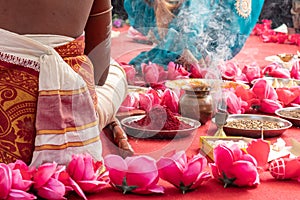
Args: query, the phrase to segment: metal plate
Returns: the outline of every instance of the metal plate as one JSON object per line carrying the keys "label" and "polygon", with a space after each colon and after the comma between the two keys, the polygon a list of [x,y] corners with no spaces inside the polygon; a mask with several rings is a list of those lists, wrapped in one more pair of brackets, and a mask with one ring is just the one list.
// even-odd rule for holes
{"label": "metal plate", "polygon": [[[265,78],[260,78],[266,80],[268,83],[269,84],[274,88],[281,88],[285,87],[289,88],[295,86],[300,86],[300,80],[294,79],[281,78],[269,77],[263,77]],[[251,83],[251,84],[255,84],[259,79],[254,79]]]}
{"label": "metal plate", "polygon": [[300,113],[300,107],[287,107],[285,108],[277,109],[275,112],[276,115],[291,122],[294,126],[300,127],[300,118],[297,118],[285,115],[282,113],[281,113],[282,111],[295,112],[293,111]]}
{"label": "metal plate", "polygon": [[128,85],[128,92],[134,92],[141,93],[145,93],[150,89],[148,87],[144,87],[138,86]]}
{"label": "metal plate", "polygon": [[220,88],[220,87],[225,88],[232,88],[236,89],[237,86],[242,86],[246,89],[249,89],[250,86],[243,83],[232,81],[228,81],[217,79],[206,79],[194,78],[190,78],[188,79],[184,79],[168,80],[165,82],[165,86],[171,89],[182,89],[182,87],[187,86],[193,86],[195,87],[203,85],[203,83],[208,85],[210,86],[212,90]]}
{"label": "metal plate", "polygon": [[[263,136],[266,137],[273,137],[278,136],[284,133],[284,131],[285,131],[292,126],[292,123],[284,119],[277,117],[270,116],[264,115],[243,114],[234,114],[229,116],[227,120],[227,124],[229,121],[246,120],[258,120],[262,122],[267,122],[265,121],[271,122],[275,122],[279,123],[282,127],[275,129],[267,129],[263,130]],[[228,127],[226,125],[223,127],[226,134],[226,135],[235,136],[242,136],[254,138],[260,138],[262,134],[262,130],[260,129],[244,129]]]}
{"label": "metal plate", "polygon": [[188,136],[194,131],[201,126],[200,122],[196,120],[184,117],[177,117],[179,120],[191,126],[192,127],[187,129],[173,130],[149,130],[144,128],[146,127],[139,127],[141,128],[134,127],[129,124],[140,119],[144,117],[146,115],[140,115],[138,116],[133,116],[125,118],[121,120],[121,123],[124,129],[128,136],[131,136],[137,138],[141,138],[145,139],[149,138],[166,139],[179,138]]}

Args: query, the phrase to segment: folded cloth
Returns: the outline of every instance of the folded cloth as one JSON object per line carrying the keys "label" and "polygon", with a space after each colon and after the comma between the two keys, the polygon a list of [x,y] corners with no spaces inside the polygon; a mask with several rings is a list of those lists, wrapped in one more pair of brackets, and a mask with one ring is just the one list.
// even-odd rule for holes
{"label": "folded cloth", "polygon": [[[37,166],[44,162],[56,162],[60,164],[67,164],[73,154],[85,152],[91,154],[95,160],[102,160],[102,147],[99,135],[100,131],[109,123],[114,120],[114,116],[126,95],[127,85],[124,71],[115,63],[111,66],[106,84],[100,87],[94,87],[93,71],[92,64],[87,56],[83,55],[84,45],[84,36],[75,39],[69,37],[53,35],[21,35],[0,29],[0,37],[6,39],[0,40],[0,65],[8,71],[12,70],[25,72],[17,80],[23,83],[22,78],[27,80],[15,93],[15,99],[19,100],[23,98],[27,87],[33,90],[30,94],[30,101],[18,102],[26,108],[26,103],[30,105],[30,117],[21,115],[27,112],[20,112],[17,118],[6,111],[10,109],[9,104],[1,104],[2,109],[0,115],[4,116],[6,124],[0,123],[1,128],[6,131],[2,134],[10,137],[0,137],[1,147],[7,153],[1,153],[1,157],[7,157],[0,161],[7,162],[17,159],[23,159],[25,154],[30,155],[26,157],[25,161]],[[13,86],[5,83],[5,79],[9,80],[15,78],[12,76],[1,76],[0,83],[3,89],[0,95],[8,95],[5,89],[16,90]],[[11,107],[15,107],[15,111],[23,111],[12,101],[7,97],[5,101],[10,103]],[[35,142],[32,154],[33,140]],[[31,128],[26,129],[26,125]],[[19,142],[19,138],[24,139]],[[36,77],[31,79],[27,77]]]}

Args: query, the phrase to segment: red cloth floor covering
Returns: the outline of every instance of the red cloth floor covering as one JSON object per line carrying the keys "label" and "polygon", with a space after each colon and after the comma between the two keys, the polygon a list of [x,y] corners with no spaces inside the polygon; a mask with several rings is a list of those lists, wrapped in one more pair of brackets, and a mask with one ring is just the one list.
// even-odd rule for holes
{"label": "red cloth floor covering", "polygon": [[[267,171],[260,175],[261,184],[254,188],[236,188],[234,187],[224,188],[222,184],[216,180],[212,179],[206,182],[197,190],[183,194],[176,188],[170,184],[162,180],[158,183],[165,187],[165,194],[161,195],[144,195],[128,194],[124,195],[110,186],[106,186],[100,193],[88,195],[88,199],[138,199],[162,199],[166,200],[179,199],[203,199],[207,200],[214,199],[239,199],[272,200],[281,199],[290,200],[300,199],[300,183],[294,180],[284,181],[275,180]],[[165,153],[173,149],[182,150],[186,150],[188,157],[199,152],[199,137],[213,134],[215,129],[209,121],[207,124],[203,125],[196,131],[188,137],[184,138],[169,140],[144,140],[129,138],[130,142],[137,154],[142,154],[151,156],[157,159]],[[234,59],[240,63],[248,64],[256,62],[261,66],[268,64],[268,62],[263,59],[267,56],[274,55],[281,53],[296,53],[299,47],[292,45],[287,45],[271,43],[264,43],[256,36],[251,36],[242,50]],[[118,38],[113,38],[112,43],[112,57],[120,62],[127,62],[141,51],[151,49],[151,45],[140,44],[136,43],[126,36],[126,32],[121,32]],[[107,138],[105,134],[102,134],[104,156],[111,153],[116,154],[117,150],[114,144]],[[300,128],[292,127],[281,136],[290,145],[290,138],[294,138],[300,141]],[[277,138],[272,138],[268,139],[273,143]],[[76,199],[76,197],[71,197],[68,199]]]}

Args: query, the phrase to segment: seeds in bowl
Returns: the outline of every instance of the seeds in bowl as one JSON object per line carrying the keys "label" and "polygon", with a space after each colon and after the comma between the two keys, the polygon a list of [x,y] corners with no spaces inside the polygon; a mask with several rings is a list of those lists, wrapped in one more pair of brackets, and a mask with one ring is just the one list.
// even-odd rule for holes
{"label": "seeds in bowl", "polygon": [[290,118],[295,118],[300,119],[300,110],[282,110],[278,112],[279,114],[285,117]]}
{"label": "seeds in bowl", "polygon": [[282,122],[268,121],[259,120],[251,119],[238,119],[240,120],[236,120],[228,121],[225,125],[226,127],[238,129],[251,130],[259,130],[263,129],[264,130],[268,130],[279,129],[284,127],[284,125]]}

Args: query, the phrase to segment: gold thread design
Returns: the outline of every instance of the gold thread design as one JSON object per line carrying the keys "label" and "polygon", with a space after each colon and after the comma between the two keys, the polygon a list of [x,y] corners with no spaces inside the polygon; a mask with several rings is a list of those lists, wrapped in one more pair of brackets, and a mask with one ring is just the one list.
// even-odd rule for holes
{"label": "gold thread design", "polygon": [[93,121],[95,122],[91,122],[91,123],[80,126],[74,127],[68,127],[64,129],[58,130],[38,130],[36,134],[39,135],[44,135],[57,134],[55,135],[65,134],[66,132],[79,131],[83,130],[96,126],[98,123],[98,121]]}
{"label": "gold thread design", "polygon": [[251,6],[252,4],[252,0],[236,0],[235,7],[237,11],[237,12],[240,16],[244,18],[248,18],[250,15],[252,10]]}
{"label": "gold thread design", "polygon": [[90,139],[89,139],[85,141],[72,142],[68,142],[60,145],[51,144],[47,144],[39,146],[36,146],[35,149],[36,151],[49,150],[63,150],[69,147],[81,147],[86,146],[93,143],[100,141],[100,137],[98,136],[95,137]]}

